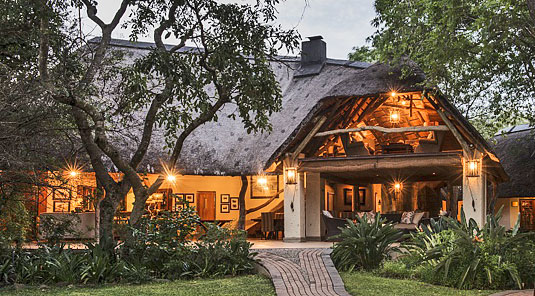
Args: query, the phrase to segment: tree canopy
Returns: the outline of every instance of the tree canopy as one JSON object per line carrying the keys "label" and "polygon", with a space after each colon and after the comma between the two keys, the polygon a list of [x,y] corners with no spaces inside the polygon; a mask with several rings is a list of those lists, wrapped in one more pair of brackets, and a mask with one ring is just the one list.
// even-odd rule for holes
{"label": "tree canopy", "polygon": [[372,21],[377,30],[370,39],[381,60],[398,61],[406,56],[418,63],[427,75],[427,86],[438,86],[442,92],[448,96],[467,118],[487,136],[492,135],[500,127],[528,120],[533,122],[535,114],[533,108],[535,93],[535,0],[412,0],[408,1],[386,0],[376,0],[374,5],[378,16]]}

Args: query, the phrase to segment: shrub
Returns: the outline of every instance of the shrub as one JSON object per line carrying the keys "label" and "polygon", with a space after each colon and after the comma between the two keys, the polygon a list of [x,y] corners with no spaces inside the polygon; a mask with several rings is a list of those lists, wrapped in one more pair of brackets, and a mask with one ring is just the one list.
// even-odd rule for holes
{"label": "shrub", "polygon": [[76,225],[80,223],[80,217],[74,214],[70,214],[63,216],[45,215],[41,215],[40,220],[40,232],[49,247],[53,247],[61,245],[67,235],[76,237],[78,234],[76,230]]}
{"label": "shrub", "polygon": [[24,197],[21,193],[10,190],[2,190],[0,194],[0,213],[3,213],[0,217],[0,251],[1,253],[3,248],[4,250],[14,243],[19,246],[23,242],[25,241],[27,233],[30,228],[30,222],[31,220],[27,210],[24,204]]}
{"label": "shrub", "polygon": [[339,270],[350,271],[356,268],[360,268],[369,270],[378,268],[385,259],[389,257],[389,253],[398,249],[391,245],[403,237],[401,232],[393,227],[392,223],[388,222],[377,213],[375,220],[370,221],[366,218],[357,217],[358,221],[356,224],[349,220],[348,226],[342,229],[341,234],[337,235],[342,241],[336,244],[332,256],[333,260]]}
{"label": "shrub", "polygon": [[[489,215],[484,226],[480,229],[473,220],[467,222],[462,214],[462,222],[449,218],[443,218],[442,226],[437,228],[429,227],[424,232],[413,235],[411,240],[405,247],[409,253],[403,260],[408,267],[414,267],[421,279],[427,282],[469,289],[475,288],[482,289],[495,289],[520,288],[533,285],[535,258],[533,251],[532,234],[518,234],[518,223],[511,232],[507,232],[505,228],[499,224],[501,213],[501,209],[496,216]],[[445,222],[448,227],[443,227]]]}

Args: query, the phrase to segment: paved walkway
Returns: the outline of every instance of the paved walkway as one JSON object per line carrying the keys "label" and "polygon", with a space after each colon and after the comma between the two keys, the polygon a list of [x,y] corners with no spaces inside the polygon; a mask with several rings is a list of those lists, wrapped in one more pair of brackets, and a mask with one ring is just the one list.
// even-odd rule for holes
{"label": "paved walkway", "polygon": [[490,295],[491,296],[533,296],[535,295],[534,290],[512,290],[508,291],[505,291],[497,293]]}
{"label": "paved walkway", "polygon": [[302,295],[313,296],[349,296],[344,287],[344,285],[330,257],[331,249],[264,249],[259,251],[258,259],[260,259],[260,263],[268,272],[273,282],[276,292],[278,296],[298,296]]}

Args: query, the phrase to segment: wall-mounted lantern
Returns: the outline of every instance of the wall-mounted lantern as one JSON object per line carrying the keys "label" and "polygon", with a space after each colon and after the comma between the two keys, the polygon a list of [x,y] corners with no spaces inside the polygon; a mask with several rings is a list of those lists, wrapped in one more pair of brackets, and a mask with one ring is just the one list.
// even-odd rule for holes
{"label": "wall-mounted lantern", "polygon": [[286,179],[286,184],[290,184],[289,185],[293,184],[297,184],[297,169],[294,167],[289,167],[285,169]]}
{"label": "wall-mounted lantern", "polygon": [[401,115],[399,110],[398,109],[394,109],[390,111],[390,122],[393,124],[398,124],[400,123]]}
{"label": "wall-mounted lantern", "polygon": [[481,166],[481,162],[480,160],[472,159],[473,160],[468,160],[466,163],[466,176],[469,177],[479,177],[480,175]]}
{"label": "wall-mounted lantern", "polygon": [[396,193],[402,192],[401,191],[403,188],[403,184],[401,182],[397,182],[397,181],[393,184],[393,188]]}

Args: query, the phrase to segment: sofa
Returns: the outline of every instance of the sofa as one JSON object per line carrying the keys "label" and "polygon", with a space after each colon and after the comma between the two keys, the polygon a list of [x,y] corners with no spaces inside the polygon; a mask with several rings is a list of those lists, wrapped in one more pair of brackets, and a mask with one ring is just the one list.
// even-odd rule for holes
{"label": "sofa", "polygon": [[341,228],[342,228],[346,226],[348,222],[348,220],[347,219],[337,218],[333,217],[331,213],[327,211],[323,211],[321,216],[325,226],[325,237],[327,241],[335,241],[339,240],[333,237],[334,236],[335,236],[341,233],[340,227]]}

